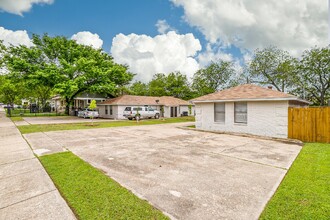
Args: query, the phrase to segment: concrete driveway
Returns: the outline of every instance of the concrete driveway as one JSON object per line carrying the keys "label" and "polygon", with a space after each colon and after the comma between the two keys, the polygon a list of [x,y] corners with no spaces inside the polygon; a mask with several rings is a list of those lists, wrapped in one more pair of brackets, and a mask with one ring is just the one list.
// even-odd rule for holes
{"label": "concrete driveway", "polygon": [[132,127],[123,127],[100,129],[28,134],[24,135],[38,154],[62,151],[64,146],[83,159],[101,170],[137,195],[148,200],[153,205],[166,213],[174,219],[257,219],[267,202],[273,194],[293,161],[301,149],[298,145],[288,144],[267,140],[179,129],[180,124],[168,124]]}

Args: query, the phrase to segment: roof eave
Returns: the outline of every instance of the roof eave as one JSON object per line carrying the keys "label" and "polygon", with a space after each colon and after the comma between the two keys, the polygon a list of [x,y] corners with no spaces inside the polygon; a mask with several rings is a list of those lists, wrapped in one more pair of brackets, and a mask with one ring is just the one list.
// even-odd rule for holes
{"label": "roof eave", "polygon": [[308,104],[312,104],[309,101],[301,99],[297,97],[288,97],[286,98],[259,98],[241,99],[233,99],[215,100],[194,100],[191,102],[196,103],[205,103],[222,102],[230,102],[247,101],[295,101],[302,102]]}

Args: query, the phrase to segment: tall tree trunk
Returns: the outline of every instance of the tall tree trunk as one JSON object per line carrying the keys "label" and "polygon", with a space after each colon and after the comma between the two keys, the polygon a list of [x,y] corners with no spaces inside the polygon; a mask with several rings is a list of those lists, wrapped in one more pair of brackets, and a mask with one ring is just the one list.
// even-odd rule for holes
{"label": "tall tree trunk", "polygon": [[72,100],[66,97],[65,100],[66,101],[65,114],[68,115],[70,114],[70,107]]}
{"label": "tall tree trunk", "polygon": [[320,97],[320,104],[321,106],[325,106],[325,92],[322,91]]}

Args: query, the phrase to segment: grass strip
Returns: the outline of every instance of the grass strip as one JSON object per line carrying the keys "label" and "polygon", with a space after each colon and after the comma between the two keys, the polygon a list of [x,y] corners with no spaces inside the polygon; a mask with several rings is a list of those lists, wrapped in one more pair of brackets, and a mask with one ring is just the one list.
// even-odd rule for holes
{"label": "grass strip", "polygon": [[325,219],[329,219],[330,215],[330,144],[312,143],[306,143],[276,192],[272,198],[268,203],[260,217],[260,219],[297,219],[301,220],[308,219],[316,219],[320,220]]}
{"label": "grass strip", "polygon": [[82,129],[101,128],[114,127],[129,126],[151,125],[160,124],[173,123],[186,122],[192,122],[194,121],[194,117],[181,117],[177,118],[156,119],[144,120],[140,120],[139,122],[135,121],[115,121],[103,122],[99,122],[96,120],[94,120],[93,127],[91,123],[78,123],[56,124],[51,124],[29,125],[25,125],[17,126],[21,133],[23,134],[39,132],[57,131],[66,130],[75,130]]}
{"label": "grass strip", "polygon": [[41,162],[57,187],[72,209],[79,219],[150,219],[169,219],[160,211],[151,206],[147,201],[142,200],[97,169],[82,160],[71,152],[64,152],[55,154],[42,156],[39,158]]}
{"label": "grass strip", "polygon": [[22,117],[18,116],[16,117],[10,117],[10,118],[13,122],[18,121],[24,121],[24,119]]}

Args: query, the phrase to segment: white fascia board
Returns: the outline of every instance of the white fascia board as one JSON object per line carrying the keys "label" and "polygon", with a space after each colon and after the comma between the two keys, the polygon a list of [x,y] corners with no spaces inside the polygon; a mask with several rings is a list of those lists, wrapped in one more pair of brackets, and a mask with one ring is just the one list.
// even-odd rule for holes
{"label": "white fascia board", "polygon": [[289,98],[260,98],[242,99],[236,99],[218,100],[213,100],[193,101],[193,103],[207,103],[224,102],[231,102],[254,101],[297,101],[305,103],[310,104],[310,102],[303,100],[299,98],[291,97],[287,97]]}
{"label": "white fascia board", "polygon": [[77,97],[73,99],[76,100],[103,100],[107,98],[87,98]]}
{"label": "white fascia board", "polygon": [[108,104],[107,103],[103,104],[96,104],[99,105],[107,105],[122,106],[162,106],[159,104],[154,104],[148,105],[144,105],[130,104],[110,104],[112,103]]}

